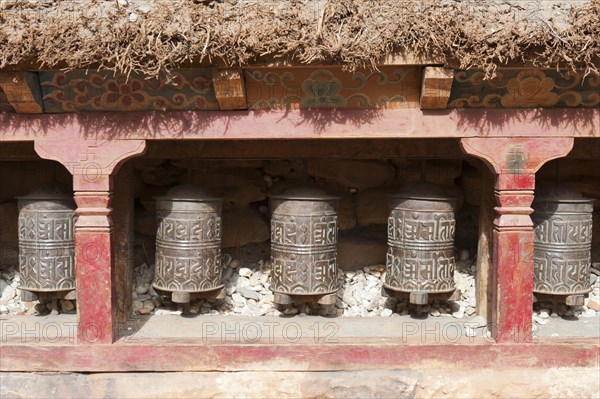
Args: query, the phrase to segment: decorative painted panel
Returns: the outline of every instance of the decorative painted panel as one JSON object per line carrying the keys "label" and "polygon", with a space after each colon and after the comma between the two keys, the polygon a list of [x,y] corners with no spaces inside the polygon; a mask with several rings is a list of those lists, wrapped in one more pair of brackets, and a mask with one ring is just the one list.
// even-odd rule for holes
{"label": "decorative painted panel", "polygon": [[45,111],[49,113],[54,113],[88,111],[135,111],[196,110],[219,110],[212,83],[212,74],[210,70],[196,69],[182,69],[172,72],[169,77],[163,76],[151,79],[145,79],[142,75],[132,74],[128,77],[122,74],[116,76],[109,72],[99,72],[80,70],[65,73],[58,71],[47,71],[39,73]]}
{"label": "decorative painted panel", "polygon": [[13,112],[15,111],[11,104],[9,102],[6,96],[6,95],[0,87],[0,112]]}
{"label": "decorative painted panel", "polygon": [[403,108],[418,107],[421,68],[415,67],[381,67],[379,71],[368,71],[346,72],[339,68],[318,69],[314,68],[293,68],[249,69],[245,70],[245,79],[248,109],[284,109],[335,108],[358,109]]}
{"label": "decorative painted panel", "polygon": [[559,72],[552,70],[529,69],[525,70],[511,69],[498,69],[496,78],[487,81],[483,80],[484,73],[476,70],[465,71],[461,70],[456,70],[451,94],[448,104],[448,108],[525,108],[548,107],[566,108],[575,107],[600,107],[600,76],[592,75],[584,78],[583,74],[570,71]]}

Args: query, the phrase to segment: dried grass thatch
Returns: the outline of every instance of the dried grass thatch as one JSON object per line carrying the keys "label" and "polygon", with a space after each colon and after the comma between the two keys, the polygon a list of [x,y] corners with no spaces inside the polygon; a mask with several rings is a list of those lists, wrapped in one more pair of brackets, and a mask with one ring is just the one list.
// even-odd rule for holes
{"label": "dried grass thatch", "polygon": [[600,0],[583,1],[527,0],[356,0],[206,1],[180,0],[158,1],[127,0],[0,0],[0,68],[33,63],[41,67],[102,68],[126,73],[134,71],[153,75],[186,64],[204,62],[243,66],[268,58],[303,64],[334,63],[351,68],[374,67],[390,54],[401,53],[436,59],[464,68],[482,68],[491,76],[498,66],[511,62],[527,62],[541,67],[582,68],[598,74],[600,50]]}

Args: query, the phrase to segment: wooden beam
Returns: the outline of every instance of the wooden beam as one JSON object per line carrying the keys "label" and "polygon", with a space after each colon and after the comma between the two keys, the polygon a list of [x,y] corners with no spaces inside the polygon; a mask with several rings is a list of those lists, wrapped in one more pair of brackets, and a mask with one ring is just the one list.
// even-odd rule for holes
{"label": "wooden beam", "polygon": [[211,140],[158,141],[152,140],[147,142],[147,158],[195,159],[271,159],[314,158],[343,159],[349,158],[358,159],[407,158],[450,159],[460,159],[468,157],[460,150],[457,138],[437,139],[434,146],[428,139],[399,140],[382,139],[376,140],[346,139],[310,139],[299,142],[290,140],[231,140],[227,141]]}
{"label": "wooden beam", "polygon": [[441,67],[425,67],[423,73],[420,102],[420,108],[426,110],[446,109],[448,101],[450,96],[454,74],[454,70],[452,69]]}
{"label": "wooden beam", "polygon": [[[52,343],[40,342],[21,344],[3,343],[0,364],[0,371],[45,372],[63,372],[224,371],[247,371],[251,370],[278,371],[305,371],[389,369],[401,368],[410,363],[411,369],[426,369],[431,367],[461,369],[501,367],[505,368],[596,367],[599,353],[597,338],[572,338],[566,339],[540,338],[538,342],[533,344],[509,342],[501,345],[473,343],[437,344],[422,344],[412,345],[390,342],[346,342],[340,338],[338,343],[323,342],[323,336],[318,343],[250,344],[239,343],[215,344],[203,343],[202,338],[191,340],[157,339],[151,340],[133,336],[124,341],[110,345],[76,345],[59,342]],[[6,322],[5,332],[16,335],[20,325],[14,321]],[[209,322],[211,326],[220,324]]]}
{"label": "wooden beam", "polygon": [[39,160],[39,157],[36,152],[35,154],[33,142],[3,142],[0,146],[0,162],[5,161],[22,161]]}
{"label": "wooden beam", "polygon": [[217,100],[221,110],[236,110],[247,109],[245,85],[243,73],[241,69],[214,69],[212,73],[213,84]]}
{"label": "wooden beam", "polygon": [[71,140],[93,136],[99,140],[136,139],[159,140],[206,139],[230,140],[235,139],[342,139],[371,139],[380,138],[397,139],[469,137],[577,137],[600,138],[600,108],[582,109],[472,109],[428,111],[413,108],[398,110],[288,110],[263,112],[251,111],[206,111],[198,112],[182,111],[160,112],[87,112],[72,114],[49,114],[29,115],[13,113],[0,113],[0,142],[15,141],[30,141],[42,137],[49,139]]}
{"label": "wooden beam", "polygon": [[0,72],[0,86],[4,92],[9,102],[13,107],[17,113],[21,113],[34,114],[43,113],[43,106],[41,92],[37,73],[22,71],[12,71],[10,72]]}

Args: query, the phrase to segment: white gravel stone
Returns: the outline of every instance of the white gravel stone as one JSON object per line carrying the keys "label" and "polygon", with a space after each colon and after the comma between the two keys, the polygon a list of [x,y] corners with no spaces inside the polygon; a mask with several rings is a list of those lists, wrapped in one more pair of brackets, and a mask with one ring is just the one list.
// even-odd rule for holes
{"label": "white gravel stone", "polygon": [[239,269],[239,275],[245,277],[250,277],[253,273],[251,269],[243,267]]}
{"label": "white gravel stone", "polygon": [[75,307],[72,301],[68,300],[61,299],[60,302],[60,307],[63,312],[71,312],[75,310]]}
{"label": "white gravel stone", "polygon": [[463,318],[465,314],[465,310],[466,310],[464,306],[460,306],[458,310],[457,311],[452,313],[452,317],[457,318]]}
{"label": "white gravel stone", "polygon": [[151,311],[155,309],[155,305],[154,301],[150,299],[143,302],[143,308],[149,309]]}
{"label": "white gravel stone", "polygon": [[246,301],[242,295],[240,293],[236,292],[237,293],[232,294],[232,298],[234,303],[236,307],[241,307],[245,305]]}
{"label": "white gravel stone", "polygon": [[236,290],[236,287],[232,284],[228,284],[225,286],[226,294],[231,296]]}
{"label": "white gravel stone", "polygon": [[249,299],[260,300],[260,297],[255,290],[249,289],[244,287],[240,287],[236,289],[238,293],[245,298]]}
{"label": "white gravel stone", "polygon": [[149,285],[139,285],[138,287],[137,285],[135,292],[139,295],[147,294],[149,291]]}
{"label": "white gravel stone", "polygon": [[[274,308],[273,294],[270,290],[270,267],[268,261],[257,262],[252,265],[243,265],[229,254],[224,254],[222,262],[224,268],[222,276],[227,297],[221,300],[200,300],[199,309],[202,314],[223,314],[253,316],[268,315],[281,315],[280,311]],[[383,296],[381,289],[385,276],[383,264],[354,271],[341,271],[339,277],[340,289],[337,293],[337,301],[335,306],[340,315],[347,317],[376,317],[405,316],[409,314],[407,301],[401,301]],[[457,260],[454,275],[457,287],[461,292],[460,301],[434,302],[421,308],[424,313],[431,313],[431,317],[453,317],[459,319],[470,318],[475,315],[476,296],[475,291],[475,280],[471,270],[474,264],[473,260],[462,261]],[[298,305],[286,307],[285,315],[305,314],[318,315],[323,313],[319,306]],[[160,307],[159,298],[152,289],[146,293],[138,294],[138,300],[154,300],[157,304],[154,314],[171,314],[173,313]],[[136,286],[146,286],[152,282],[148,278],[154,267],[143,264],[139,273],[140,277],[136,279]],[[589,317],[599,314],[591,311],[585,306],[578,311],[580,316]],[[480,323],[472,323],[478,319],[473,318],[467,322],[474,329],[486,324],[485,319]],[[600,293],[600,280],[593,288]],[[168,297],[164,305],[173,307]],[[543,314],[535,317],[539,320],[545,320]],[[550,314],[546,305],[547,316],[549,322]],[[576,314],[572,308],[567,310]]]}
{"label": "white gravel stone", "polygon": [[385,309],[383,309],[380,314],[381,316],[386,317],[392,316],[393,312],[391,309],[387,308]]}
{"label": "white gravel stone", "polygon": [[597,312],[592,309],[588,309],[590,308],[586,309],[584,310],[586,311],[582,312],[581,316],[587,318],[592,317],[596,317],[598,316],[598,312]]}
{"label": "white gravel stone", "polygon": [[4,304],[5,305],[9,303],[13,298],[15,298],[17,294],[17,290],[12,286],[5,283],[6,284],[2,291],[0,298],[0,304]]}
{"label": "white gravel stone", "polygon": [[294,315],[298,313],[298,309],[294,307],[289,307],[285,309],[284,312],[285,315]]}

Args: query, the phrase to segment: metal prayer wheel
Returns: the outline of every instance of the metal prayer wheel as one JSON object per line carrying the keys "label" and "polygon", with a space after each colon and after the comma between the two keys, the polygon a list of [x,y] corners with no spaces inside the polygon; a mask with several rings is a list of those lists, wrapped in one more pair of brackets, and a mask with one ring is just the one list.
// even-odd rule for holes
{"label": "metal prayer wheel", "polygon": [[170,189],[165,196],[157,197],[156,215],[157,225],[155,268],[153,287],[159,290],[172,292],[172,302],[189,303],[193,294],[205,293],[223,288],[221,281],[221,249],[222,237],[221,224],[222,200],[213,196],[190,184],[185,184]]}
{"label": "metal prayer wheel", "polygon": [[274,294],[274,302],[283,305],[290,304],[293,296],[319,296],[318,303],[324,305],[335,304],[335,294],[339,288],[337,282],[337,239],[338,233],[337,206],[338,198],[330,196],[318,189],[303,187],[288,190],[281,195],[271,196],[271,256],[272,274],[270,287]]}
{"label": "metal prayer wheel", "polygon": [[[19,215],[18,222],[19,256],[19,265],[21,277],[21,283],[19,287],[24,293],[24,298],[35,299],[36,295],[54,297],[53,306],[53,313],[57,313],[56,302],[56,297],[64,297],[70,294],[76,287],[74,271],[74,212],[76,208],[72,195],[68,194],[57,183],[45,183],[33,189],[29,195],[18,198]],[[25,292],[36,294],[29,298]]]}
{"label": "metal prayer wheel", "polygon": [[388,221],[388,250],[386,260],[386,274],[384,288],[394,291],[410,293],[410,302],[419,305],[428,303],[428,294],[448,293],[454,291],[454,270],[455,266],[454,249],[455,220],[454,215],[455,199],[448,196],[441,187],[425,181],[406,184],[399,193],[390,196],[390,205],[391,211]]}
{"label": "metal prayer wheel", "polygon": [[534,210],[532,217],[534,224],[534,293],[564,296],[568,305],[583,305],[584,295],[591,291],[590,277],[591,257],[593,199],[583,198],[579,192],[565,185],[556,184],[543,186],[536,189],[536,195],[532,206]]}

